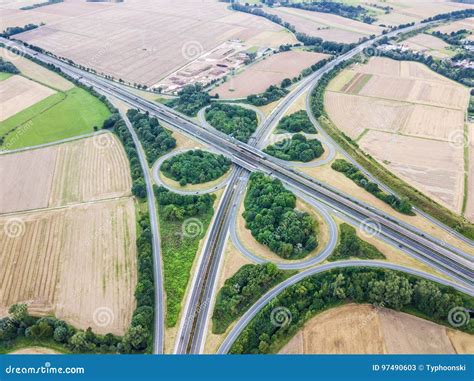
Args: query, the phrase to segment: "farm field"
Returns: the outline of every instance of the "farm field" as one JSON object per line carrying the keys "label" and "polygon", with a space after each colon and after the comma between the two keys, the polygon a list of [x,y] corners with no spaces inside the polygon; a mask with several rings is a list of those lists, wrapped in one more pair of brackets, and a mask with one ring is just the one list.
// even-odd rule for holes
{"label": "farm field", "polygon": [[0,82],[0,102],[1,106],[0,111],[0,121],[3,121],[55,93],[55,91],[38,83],[28,79],[19,75],[13,75]]}
{"label": "farm field", "polygon": [[283,28],[269,21],[257,16],[229,11],[226,4],[210,0],[200,1],[185,0],[177,2],[166,0],[129,0],[121,3],[87,2],[79,0],[74,0],[36,9],[32,11],[4,10],[1,25],[2,30],[9,26],[21,25],[44,22],[45,26],[14,36],[31,44],[39,46],[60,56],[66,56],[76,62],[130,83],[139,83],[152,86],[181,66],[228,40],[237,39],[259,46],[274,47],[296,41],[290,33],[282,33]]}
{"label": "farm field", "polygon": [[455,54],[455,50],[449,50],[448,48],[450,45],[445,42],[441,39],[431,35],[423,33],[420,33],[403,41],[402,45],[416,52],[418,52],[431,55],[436,58],[446,58],[451,56]]}
{"label": "farm field", "polygon": [[325,95],[325,106],[329,116],[336,126],[353,139],[357,139],[360,147],[388,167],[391,171],[444,205],[461,213],[464,189],[464,173],[463,144],[457,144],[457,136],[462,136],[464,129],[464,119],[469,97],[469,89],[432,72],[426,67],[418,63],[391,60],[379,57],[371,59],[367,65],[356,65],[342,73],[331,82]]}
{"label": "farm field", "polygon": [[328,354],[446,354],[462,353],[467,341],[472,348],[474,337],[466,333],[458,332],[454,335],[450,329],[405,313],[367,305],[349,304],[326,311],[309,320],[303,327],[285,346],[280,352],[286,354],[298,353],[311,354],[323,353]]}
{"label": "farm field", "polygon": [[5,140],[2,148],[10,150],[25,147],[38,145],[93,132],[93,126],[101,127],[104,120],[111,114],[103,103],[83,89],[76,87],[65,92],[60,92],[52,95],[14,115],[0,123],[0,135],[4,136]]}
{"label": "farm field", "polygon": [[466,202],[465,215],[469,220],[474,221],[474,123],[468,123],[468,141],[471,143],[468,147],[469,156],[468,154],[468,189],[467,198]]}
{"label": "farm field", "polygon": [[219,98],[225,99],[234,98],[242,98],[252,94],[258,94],[263,92],[271,85],[280,85],[281,81],[286,78],[292,78],[299,75],[303,69],[307,68],[316,63],[329,56],[325,54],[302,51],[289,51],[275,54],[257,63],[250,66],[237,75],[211,91],[211,95],[219,94]]}
{"label": "farm field", "polygon": [[131,181],[127,159],[124,150],[115,136],[109,133],[105,133],[94,137],[39,149],[12,154],[0,155],[0,176],[9,186],[0,188],[0,213],[9,213],[17,211],[63,206],[73,202],[82,202],[95,200],[102,198],[122,197],[130,195]]}
{"label": "farm field", "polygon": [[53,313],[58,319],[63,319],[77,327],[85,329],[90,326],[97,333],[112,333],[121,335],[129,325],[134,305],[134,290],[136,282],[135,211],[132,198],[113,201],[107,201],[58,209],[22,214],[0,218],[0,243],[2,255],[0,259],[1,266],[0,315],[4,315],[10,305],[20,302],[28,303],[30,314],[41,316]]}
{"label": "farm field", "polygon": [[11,354],[25,354],[29,355],[34,354],[60,354],[60,352],[47,348],[42,347],[38,347],[34,346],[36,347],[28,347],[13,351]]}
{"label": "farm field", "polygon": [[438,31],[442,33],[446,33],[448,34],[463,29],[474,31],[474,18],[470,17],[472,18],[468,18],[456,21],[442,25],[433,29],[434,31]]}
{"label": "farm field", "polygon": [[66,91],[73,88],[74,84],[58,74],[41,66],[30,60],[20,55],[1,47],[0,48],[0,57],[8,61],[13,62],[16,67],[20,70],[22,76],[33,80],[51,88],[61,91]]}
{"label": "farm field", "polygon": [[295,26],[297,32],[304,33],[310,36],[319,37],[325,40],[346,43],[356,42],[361,38],[369,36],[373,34],[377,35],[381,33],[383,29],[379,26],[367,24],[347,18],[336,15],[325,13],[309,11],[285,7],[269,8],[265,12],[281,17],[283,21],[287,22]]}
{"label": "farm field", "polygon": [[[351,5],[361,5],[377,13],[377,21],[373,24],[391,26],[413,22],[416,22],[435,15],[473,7],[469,4],[446,0],[425,0],[421,1],[405,0],[377,0],[369,2],[365,0],[350,0]],[[393,9],[387,14],[377,8],[369,6],[371,4],[376,4],[384,7],[389,6]]]}

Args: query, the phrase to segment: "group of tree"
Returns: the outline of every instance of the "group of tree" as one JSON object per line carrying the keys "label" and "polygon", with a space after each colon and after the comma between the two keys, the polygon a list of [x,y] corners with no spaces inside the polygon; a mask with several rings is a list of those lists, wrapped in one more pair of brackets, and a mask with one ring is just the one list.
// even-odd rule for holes
{"label": "group of tree", "polygon": [[182,221],[187,218],[207,213],[212,210],[212,206],[216,196],[210,194],[198,195],[182,195],[172,192],[161,186],[156,188],[155,191],[160,208],[161,206],[161,211],[164,218],[169,221]]}
{"label": "group of tree", "polygon": [[22,33],[39,27],[39,25],[38,25],[30,23],[22,27],[18,26],[11,27],[7,27],[0,35],[0,36],[4,38],[8,38],[14,35]]}
{"label": "group of tree", "polygon": [[221,334],[225,332],[232,322],[244,314],[248,309],[252,305],[265,293],[270,289],[290,276],[294,272],[279,270],[275,264],[269,263],[256,265],[248,264],[243,266],[231,277],[226,280],[223,286],[219,291],[217,296],[212,318],[213,323],[211,331],[215,334]]}
{"label": "group of tree", "polygon": [[283,117],[279,122],[277,128],[277,132],[288,132],[295,133],[302,132],[312,134],[317,133],[315,128],[308,116],[307,112],[305,110],[301,110],[296,112],[289,115]]}
{"label": "group of tree", "polygon": [[301,80],[303,78],[308,76],[324,66],[333,59],[332,58],[331,56],[330,58],[326,58],[322,60],[321,60],[307,68],[303,69],[300,74],[290,79],[291,78],[286,78],[282,80],[281,85],[280,83],[281,88],[285,89],[292,85],[292,84],[297,82]]}
{"label": "group of tree", "polygon": [[50,5],[64,2],[64,0],[46,0],[48,1],[33,4],[31,5],[25,6],[20,8],[20,10],[31,10],[37,8],[46,6]]}
{"label": "group of tree", "polygon": [[255,106],[263,106],[278,100],[282,98],[288,94],[288,90],[274,85],[270,85],[264,92],[260,94],[254,94],[247,96],[247,102]]}
{"label": "group of tree", "polygon": [[0,72],[8,73],[13,74],[19,74],[20,72],[16,66],[10,62],[5,60],[1,57],[0,58]]}
{"label": "group of tree", "polygon": [[369,24],[371,24],[376,21],[376,18],[372,17],[367,9],[359,5],[355,6],[350,5],[342,3],[331,1],[312,1],[314,2],[294,3],[290,2],[281,4],[287,7],[291,7],[308,11],[327,13],[338,15],[347,18],[360,21]]}
{"label": "group of tree", "polygon": [[167,103],[169,106],[182,113],[189,116],[196,116],[198,111],[204,107],[210,104],[211,100],[211,96],[207,92],[203,91],[202,85],[198,83],[191,85],[187,85],[178,93],[178,97]]}
{"label": "group of tree", "polygon": [[265,148],[264,152],[282,160],[291,161],[309,162],[310,161],[320,157],[324,153],[324,149],[320,141],[316,139],[312,139],[308,140],[304,135],[298,133],[293,135],[291,139],[287,138],[273,144]]}
{"label": "group of tree", "polygon": [[246,222],[246,226],[258,242],[268,247],[279,256],[285,259],[297,259],[305,256],[317,247],[318,243],[316,237],[317,223],[309,214],[295,209],[296,203],[296,197],[284,187],[280,180],[271,178],[258,171],[251,175],[248,189],[244,203],[245,209],[243,216]]}
{"label": "group of tree", "polygon": [[147,113],[142,113],[135,109],[128,109],[127,115],[142,144],[144,150],[149,164],[151,165],[161,156],[176,147],[176,141],[173,137],[171,132],[161,126],[157,118],[151,116]]}
{"label": "group of tree", "polygon": [[459,29],[461,30],[453,31],[450,33],[443,33],[439,31],[434,31],[433,30],[432,35],[441,39],[447,43],[451,45],[462,45],[462,41],[469,35],[473,33],[466,29]]}
{"label": "group of tree", "polygon": [[363,240],[357,236],[355,228],[345,223],[342,223],[339,228],[340,235],[339,244],[328,259],[330,261],[342,260],[351,258],[366,259],[385,259],[385,256],[374,246]]}
{"label": "group of tree", "polygon": [[210,194],[200,195],[179,195],[164,188],[155,186],[155,192],[158,202],[158,214],[160,221],[161,253],[163,264],[164,287],[166,294],[166,327],[174,327],[177,323],[182,306],[185,293],[190,277],[191,271],[200,242],[205,235],[213,214],[213,204],[216,196]]}
{"label": "group of tree", "polygon": [[344,174],[348,178],[361,187],[379,199],[390,205],[394,209],[401,213],[408,215],[414,215],[410,201],[406,198],[398,198],[392,194],[388,194],[381,190],[377,184],[371,181],[353,164],[343,159],[337,159],[332,163],[331,168]]}
{"label": "group of tree", "polygon": [[[439,323],[449,325],[448,319],[449,311],[455,307],[470,309],[474,308],[474,299],[451,288],[443,286],[431,281],[418,278],[407,274],[386,269],[371,269],[360,267],[337,269],[310,276],[286,289],[277,296],[258,313],[242,332],[231,348],[230,353],[241,354],[276,353],[303,325],[307,321],[317,314],[335,306],[345,303],[371,303],[377,306],[405,311]],[[285,310],[288,318],[281,324],[273,324],[272,313],[277,306]],[[470,333],[474,332],[474,323],[472,319],[464,325],[457,328]]]}
{"label": "group of tree", "polygon": [[[267,13],[258,5],[253,6],[246,4],[241,4],[236,2],[232,4],[232,9],[243,12],[263,17],[271,21],[280,25],[294,33],[297,40],[306,45],[311,45],[315,51],[323,53],[334,54],[342,54],[358,45],[354,43],[348,44],[331,41],[325,41],[319,37],[309,36],[304,33],[297,32],[295,26],[282,20],[279,16]],[[359,41],[359,43],[364,41],[368,38],[364,38]]]}
{"label": "group of tree", "polygon": [[65,352],[82,353],[123,354],[150,353],[152,348],[147,346],[151,344],[154,309],[145,307],[137,308],[133,314],[131,326],[123,337],[119,337],[112,334],[100,335],[94,333],[90,327],[85,330],[79,330],[64,321],[51,316],[38,318],[28,315],[27,304],[15,304],[10,307],[8,316],[0,319],[0,342],[4,351],[14,347],[17,340],[27,341],[32,345],[48,345],[53,344],[57,347],[62,347]]}
{"label": "group of tree", "polygon": [[436,15],[425,19],[420,22],[424,23],[429,22],[431,21],[448,20],[456,20],[466,18],[474,17],[474,8],[467,8],[469,9],[464,9]]}
{"label": "group of tree", "polygon": [[167,177],[179,182],[181,186],[188,184],[198,184],[203,183],[217,179],[228,171],[232,161],[223,155],[217,155],[201,150],[190,150],[172,157],[163,162],[160,169]]}
{"label": "group of tree", "polygon": [[239,106],[225,103],[213,103],[205,112],[205,118],[213,127],[227,135],[231,136],[240,141],[247,142],[255,131],[258,125],[258,119],[255,111]]}

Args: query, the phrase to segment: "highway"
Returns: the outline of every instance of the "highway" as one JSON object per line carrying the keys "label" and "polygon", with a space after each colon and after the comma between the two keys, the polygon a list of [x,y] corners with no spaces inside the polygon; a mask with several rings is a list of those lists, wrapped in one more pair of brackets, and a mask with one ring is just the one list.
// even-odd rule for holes
{"label": "highway", "polygon": [[[237,141],[221,133],[202,128],[189,119],[164,106],[155,104],[139,97],[122,87],[49,56],[21,47],[21,49],[43,61],[60,67],[64,72],[101,91],[123,100],[132,106],[155,115],[173,127],[188,134],[201,141],[212,146],[220,152],[229,156],[237,165],[250,171],[260,170],[281,180],[287,185],[308,196],[317,200],[331,210],[347,215],[359,221],[371,220],[380,226],[380,234],[395,242],[402,248],[408,248],[427,260],[437,264],[447,274],[468,285],[472,285],[473,273],[473,264],[471,256],[447,245],[442,246],[436,239],[418,231],[372,207],[364,204],[307,176],[263,153],[257,148]],[[374,40],[362,44],[351,51],[332,61],[320,70],[305,78],[296,89],[292,91],[257,131],[256,141],[263,144],[272,127],[296,99],[315,81],[323,74],[332,69],[337,63],[350,58],[372,44]],[[209,304],[207,297],[212,293],[212,287],[205,287],[207,279],[214,282],[219,260],[210,261],[211,254],[208,259],[202,261],[203,268],[196,273],[207,273],[204,278],[193,286],[189,305],[195,306],[189,310],[199,311],[202,303],[208,310]],[[206,252],[219,252],[219,248],[224,239],[219,234],[229,228],[225,225],[213,224],[206,247]],[[219,218],[226,222],[230,220],[221,214],[228,213],[235,194],[233,186],[229,186],[223,196],[222,205],[229,205],[218,209]],[[185,327],[186,334],[192,337],[197,325],[204,327],[207,314],[199,313],[199,317]],[[184,343],[179,345],[180,353],[199,351],[201,341],[198,337],[191,346]],[[157,327],[156,341],[163,340],[159,331],[162,321]],[[238,178],[241,168],[231,175]],[[417,26],[390,33],[405,32]],[[155,254],[155,262],[160,262],[159,254]],[[12,44],[8,40],[0,39],[3,43]],[[201,335],[203,330],[199,329],[196,334]],[[234,179],[228,183],[233,185]],[[157,303],[157,308],[163,304]]]}
{"label": "highway", "polygon": [[434,281],[443,285],[449,286],[454,288],[469,295],[474,296],[474,290],[470,287],[465,287],[458,284],[425,272],[423,272],[402,266],[389,263],[373,261],[352,260],[354,261],[344,261],[332,263],[310,268],[289,278],[276,286],[264,295],[254,304],[250,308],[238,321],[228,334],[221,345],[217,353],[222,354],[228,353],[233,344],[243,330],[255,316],[267,303],[289,287],[302,280],[310,276],[334,269],[352,267],[356,266],[361,267],[390,269],[399,271]]}
{"label": "highway", "polygon": [[154,354],[160,354],[164,353],[164,296],[160,238],[159,227],[157,217],[156,201],[153,189],[153,185],[145,154],[141,143],[126,114],[121,111],[119,112],[126,125],[132,137],[137,150],[142,170],[145,180],[147,192],[147,199],[151,230],[152,234],[152,247],[154,263],[155,295],[155,310],[154,314],[155,318],[154,327],[155,325],[154,346]]}

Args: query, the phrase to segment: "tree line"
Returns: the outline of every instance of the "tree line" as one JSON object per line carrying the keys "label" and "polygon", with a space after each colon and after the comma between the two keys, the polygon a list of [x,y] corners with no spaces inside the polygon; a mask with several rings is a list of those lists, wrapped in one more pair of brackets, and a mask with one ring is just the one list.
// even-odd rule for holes
{"label": "tree line", "polygon": [[142,113],[135,109],[128,109],[127,115],[142,144],[144,150],[149,164],[152,165],[158,158],[176,147],[176,141],[172,136],[171,132],[161,126],[157,118],[151,116],[147,113]]}
{"label": "tree line", "polygon": [[182,187],[188,184],[199,184],[215,180],[225,174],[229,169],[232,161],[223,155],[217,155],[201,150],[190,150],[172,157],[163,162],[160,169],[167,177],[179,182]]}
{"label": "tree line", "polygon": [[27,6],[21,7],[20,10],[30,10],[50,5],[64,2],[64,0],[47,0],[47,1],[39,3],[37,3]]}
{"label": "tree line", "polygon": [[263,106],[278,100],[282,98],[287,95],[289,91],[287,89],[283,88],[274,85],[270,85],[264,92],[260,94],[252,94],[246,97],[247,102],[255,106]]}
{"label": "tree line", "polygon": [[273,287],[295,273],[294,272],[281,270],[273,263],[257,264],[248,264],[243,266],[231,277],[227,279],[222,287],[217,294],[216,301],[212,317],[212,332],[215,334],[221,334],[225,332],[232,322],[244,314],[260,297]]}
{"label": "tree line", "polygon": [[377,184],[371,181],[354,165],[343,159],[337,159],[331,164],[331,168],[342,173],[358,185],[379,199],[390,205],[394,209],[403,214],[410,215],[414,215],[411,204],[408,198],[405,197],[400,199],[392,194],[388,194],[381,190]]}
{"label": "tree line", "polygon": [[320,157],[324,153],[324,149],[320,141],[316,139],[312,139],[308,140],[304,135],[297,133],[292,136],[291,139],[285,139],[265,148],[264,152],[282,160],[293,161],[308,162]]}
{"label": "tree line", "polygon": [[335,261],[347,259],[354,257],[360,259],[386,259],[385,255],[381,252],[373,245],[363,240],[357,236],[355,228],[343,222],[339,227],[339,243],[338,245],[328,259],[330,261]]}
{"label": "tree line", "polygon": [[304,10],[318,12],[334,14],[343,17],[363,22],[369,24],[371,24],[376,21],[376,18],[372,17],[367,9],[359,5],[355,6],[350,5],[331,1],[320,1],[316,2],[314,1],[307,3],[298,3],[284,2],[282,5],[286,7],[290,7]]}
{"label": "tree line", "polygon": [[279,122],[277,128],[277,132],[289,132],[294,133],[303,132],[311,134],[317,133],[317,132],[311,121],[308,116],[306,110],[301,110],[288,115],[283,117]]}
{"label": "tree line", "polygon": [[466,29],[461,29],[461,30],[450,32],[452,33],[443,33],[439,31],[434,31],[433,30],[432,35],[441,39],[447,43],[451,45],[462,45],[462,40],[464,40],[467,36],[471,34],[471,32]]}
{"label": "tree line", "polygon": [[[311,276],[287,288],[267,304],[253,319],[242,332],[231,348],[230,353],[235,354],[277,353],[283,346],[303,325],[307,321],[317,314],[336,306],[346,303],[371,303],[375,305],[396,310],[401,310],[448,326],[448,314],[454,307],[470,309],[474,308],[474,299],[452,288],[443,286],[434,282],[392,270],[356,267],[333,270]],[[276,306],[285,311],[286,319],[280,324],[273,324]],[[470,333],[474,333],[474,323],[472,319],[468,323],[457,328]]]}
{"label": "tree line", "polygon": [[243,216],[246,222],[246,226],[251,232],[253,237],[260,243],[268,247],[279,256],[285,259],[297,259],[305,256],[317,247],[318,243],[316,238],[317,222],[307,213],[296,210],[296,198],[293,193],[284,188],[280,180],[271,178],[258,171],[251,175],[247,192],[244,202],[245,209]]}
{"label": "tree line", "polygon": [[214,103],[205,110],[205,118],[213,127],[227,135],[231,136],[236,139],[243,142],[247,142],[255,131],[258,125],[258,119],[255,111],[239,106],[225,103]]}

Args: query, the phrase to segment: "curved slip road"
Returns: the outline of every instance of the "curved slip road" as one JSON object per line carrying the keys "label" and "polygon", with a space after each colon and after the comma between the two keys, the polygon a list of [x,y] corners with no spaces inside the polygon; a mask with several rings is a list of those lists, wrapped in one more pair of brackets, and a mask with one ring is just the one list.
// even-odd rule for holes
{"label": "curved slip road", "polygon": [[[175,150],[159,158],[153,165],[152,169],[153,179],[156,185],[160,185],[175,193],[183,195],[200,195],[205,194],[212,193],[226,186],[230,182],[231,176],[232,171],[234,171],[234,165],[231,165],[227,173],[222,176],[223,178],[219,183],[210,188],[206,189],[202,189],[190,191],[181,190],[170,186],[164,182],[161,178],[160,173],[160,168],[164,161],[174,156],[188,151],[196,150],[192,148],[181,149]],[[217,152],[211,148],[197,148],[204,151],[208,151],[216,154],[220,154],[220,152]],[[205,183],[201,185],[205,186]]]}
{"label": "curved slip road", "polygon": [[354,261],[344,261],[327,264],[308,269],[290,278],[279,284],[265,294],[254,304],[250,308],[238,321],[236,325],[231,330],[220,347],[217,353],[222,354],[228,353],[233,344],[243,330],[263,307],[269,303],[274,298],[287,288],[310,276],[330,270],[339,268],[356,267],[381,268],[395,270],[434,281],[443,285],[452,287],[471,296],[474,296],[474,289],[465,287],[458,284],[430,274],[402,266],[374,261],[352,260]]}

